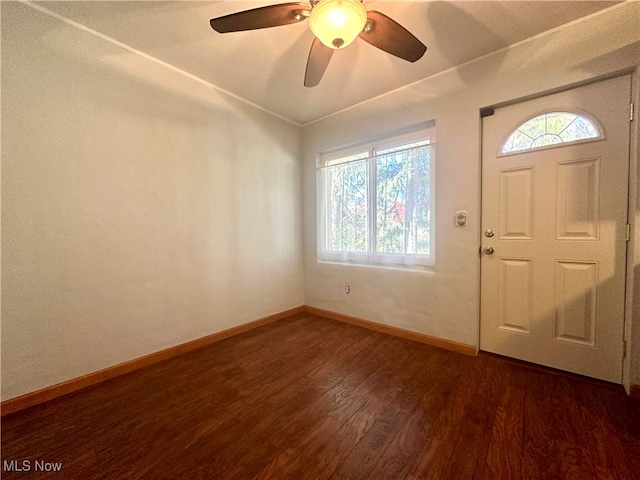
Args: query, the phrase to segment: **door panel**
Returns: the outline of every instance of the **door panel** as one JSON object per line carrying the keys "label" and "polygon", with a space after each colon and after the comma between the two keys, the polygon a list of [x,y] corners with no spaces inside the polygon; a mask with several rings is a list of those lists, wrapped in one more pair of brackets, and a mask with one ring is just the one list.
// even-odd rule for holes
{"label": "door panel", "polygon": [[[481,349],[492,352],[617,383],[621,383],[624,304],[628,173],[630,76],[624,76],[498,109],[493,116],[483,118],[482,229],[496,231],[492,237],[483,235],[482,247],[492,247],[494,253],[481,253]],[[526,119],[552,111],[583,112],[602,128],[604,138],[503,155],[500,151],[504,139]]]}
{"label": "door panel", "polygon": [[500,204],[499,208],[500,220],[500,239],[525,239],[530,240],[533,236],[533,197],[534,171],[533,167],[527,167],[516,169],[504,170],[500,171]]}
{"label": "door panel", "polygon": [[599,215],[598,208],[600,202],[599,195],[600,190],[599,181],[599,159],[586,159],[557,164],[556,232],[556,240],[598,240]]}
{"label": "door panel", "polygon": [[[532,316],[532,261],[528,259],[518,259],[501,257],[499,261],[498,283],[500,287],[499,298],[498,324],[500,329],[510,331],[529,334]],[[518,303],[510,300],[514,298],[519,298]]]}
{"label": "door panel", "polygon": [[555,339],[583,345],[595,346],[597,292],[598,280],[598,263],[592,262],[556,261],[555,279],[554,312]]}

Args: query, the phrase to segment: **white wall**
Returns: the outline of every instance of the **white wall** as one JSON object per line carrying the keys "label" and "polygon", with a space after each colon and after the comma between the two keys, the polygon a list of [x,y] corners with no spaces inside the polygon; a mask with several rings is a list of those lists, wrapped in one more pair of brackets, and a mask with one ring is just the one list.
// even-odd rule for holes
{"label": "white wall", "polygon": [[[479,304],[479,276],[480,142],[481,138],[479,108],[512,101],[632,68],[640,62],[640,3],[623,5],[560,30],[545,34],[508,49],[431,78],[305,127],[303,140],[304,160],[303,168],[305,263],[305,304],[472,345],[478,346]],[[426,273],[318,263],[316,255],[316,182],[315,157],[317,152],[429,120],[435,120],[437,133],[436,266],[434,273]],[[466,227],[454,227],[455,210],[467,210],[469,221]],[[640,345],[633,345],[634,357],[640,359]],[[344,295],[344,284],[350,284],[352,294]]]}
{"label": "white wall", "polygon": [[2,2],[2,395],[3,400],[303,304],[300,133],[298,128],[223,94],[198,81],[16,2]]}

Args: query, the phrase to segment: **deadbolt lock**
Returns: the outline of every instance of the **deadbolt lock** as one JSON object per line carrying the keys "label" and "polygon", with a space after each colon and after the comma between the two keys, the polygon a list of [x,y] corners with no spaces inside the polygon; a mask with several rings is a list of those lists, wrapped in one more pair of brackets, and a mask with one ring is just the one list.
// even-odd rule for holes
{"label": "deadbolt lock", "polygon": [[494,231],[490,229],[486,229],[488,230],[485,230],[484,235],[487,237],[493,237],[494,235]]}

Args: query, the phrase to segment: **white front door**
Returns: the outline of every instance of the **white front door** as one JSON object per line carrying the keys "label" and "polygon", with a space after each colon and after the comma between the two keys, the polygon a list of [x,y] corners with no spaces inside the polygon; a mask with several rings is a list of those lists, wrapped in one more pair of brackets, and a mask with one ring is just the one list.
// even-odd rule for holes
{"label": "white front door", "polygon": [[490,116],[483,118],[482,175],[481,315],[480,346],[483,350],[617,383],[622,381],[629,153],[629,114],[631,78],[627,75],[498,109]]}

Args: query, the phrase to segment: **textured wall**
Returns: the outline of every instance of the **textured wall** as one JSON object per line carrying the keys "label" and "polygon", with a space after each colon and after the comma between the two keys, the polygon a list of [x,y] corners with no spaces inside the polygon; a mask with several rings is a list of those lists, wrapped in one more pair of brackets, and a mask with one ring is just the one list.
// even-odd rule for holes
{"label": "textured wall", "polygon": [[300,129],[237,101],[197,81],[18,3],[2,2],[2,394],[3,400],[303,304],[302,265]]}

